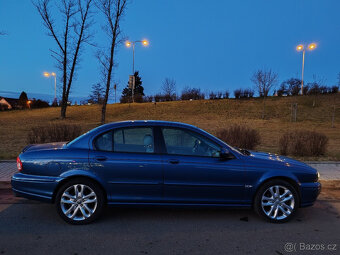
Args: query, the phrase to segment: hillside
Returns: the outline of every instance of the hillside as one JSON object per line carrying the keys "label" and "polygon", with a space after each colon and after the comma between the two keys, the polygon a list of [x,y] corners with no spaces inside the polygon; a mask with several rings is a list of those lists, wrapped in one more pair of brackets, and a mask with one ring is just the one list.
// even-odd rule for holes
{"label": "hillside", "polygon": [[[266,111],[267,115],[265,120],[261,119],[262,107],[262,99],[257,98],[241,100],[230,99],[214,100],[185,101],[167,102],[162,103],[122,104],[108,105],[107,114],[107,122],[137,119],[148,119],[177,121],[192,124],[215,134],[217,130],[235,123],[245,124],[256,129],[261,133],[262,143],[256,149],[271,152],[278,152],[278,140],[281,134],[286,131],[299,129],[312,130],[324,133],[328,136],[329,140],[327,155],[317,160],[340,160],[340,94],[328,95],[289,97],[271,97],[266,100]],[[23,147],[27,144],[27,134],[31,127],[47,123],[63,122],[80,124],[84,132],[98,125],[100,120],[100,108],[97,104],[90,106],[72,106],[68,108],[67,113],[68,118],[62,121],[58,119],[61,108],[36,109],[32,110],[0,112],[0,137],[2,145],[0,149],[0,159],[6,159],[15,158]],[[291,103],[298,103],[297,122],[291,122]],[[331,128],[331,122],[333,105],[336,105],[335,122],[335,127]],[[316,160],[315,158],[305,158],[305,160]],[[312,106],[315,99],[315,107]]]}

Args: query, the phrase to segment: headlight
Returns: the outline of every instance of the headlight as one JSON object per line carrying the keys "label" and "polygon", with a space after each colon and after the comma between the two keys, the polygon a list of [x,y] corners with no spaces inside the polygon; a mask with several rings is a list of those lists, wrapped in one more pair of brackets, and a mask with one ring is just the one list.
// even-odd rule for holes
{"label": "headlight", "polygon": [[320,178],[320,174],[317,170],[317,176],[316,183]]}

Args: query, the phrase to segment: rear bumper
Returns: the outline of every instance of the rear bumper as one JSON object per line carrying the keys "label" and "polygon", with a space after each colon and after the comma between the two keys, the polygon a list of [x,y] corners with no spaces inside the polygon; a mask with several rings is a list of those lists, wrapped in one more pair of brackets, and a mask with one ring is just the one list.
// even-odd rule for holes
{"label": "rear bumper", "polygon": [[316,183],[301,183],[301,201],[300,205],[301,207],[305,207],[313,205],[321,191],[321,184],[318,182],[314,182]]}
{"label": "rear bumper", "polygon": [[17,196],[41,201],[46,202],[53,202],[53,196],[55,189],[62,178],[58,177],[44,176],[31,175],[18,173],[13,175],[11,181],[12,189]]}

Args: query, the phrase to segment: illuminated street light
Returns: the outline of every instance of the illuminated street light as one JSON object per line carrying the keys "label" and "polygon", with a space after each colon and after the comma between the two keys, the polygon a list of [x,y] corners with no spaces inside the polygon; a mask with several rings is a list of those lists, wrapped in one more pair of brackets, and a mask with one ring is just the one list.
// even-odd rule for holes
{"label": "illuminated street light", "polygon": [[297,51],[302,51],[304,48],[304,46],[302,45],[298,45],[296,48]]}
{"label": "illuminated street light", "polygon": [[131,46],[131,42],[127,41],[126,41],[125,45],[127,46],[125,47],[130,47]]}
{"label": "illuminated street light", "polygon": [[308,45],[308,49],[310,50],[314,50],[315,49],[317,45],[314,43],[312,43]]}
{"label": "illuminated street light", "polygon": [[30,100],[28,100],[27,103],[29,110],[31,107],[32,101]]}
{"label": "illuminated street light", "polygon": [[[301,50],[303,54],[302,59],[302,72],[301,89],[301,95],[303,95],[304,74],[304,70],[305,54],[306,49],[305,45],[301,44],[297,46],[296,49],[299,53]],[[314,50],[317,46],[317,44],[315,43],[310,43],[307,48],[310,51]]]}
{"label": "illuminated street light", "polygon": [[[149,45],[149,41],[145,39],[144,39],[140,41],[126,41],[125,44],[127,48],[130,48],[132,45],[133,53],[133,60],[132,71],[132,75],[134,75],[135,71],[134,65],[135,59],[135,44],[137,43],[141,43],[144,47],[145,45],[145,47]],[[132,100],[134,103],[134,91],[135,85],[133,81],[132,90]]]}
{"label": "illuminated street light", "polygon": [[55,93],[54,102],[56,99],[56,80],[57,76],[55,72],[50,72],[52,73],[46,72],[44,72],[43,74],[46,78],[50,78],[48,77],[53,76],[54,77],[54,81],[55,85],[54,83],[55,87],[54,85],[55,89]]}

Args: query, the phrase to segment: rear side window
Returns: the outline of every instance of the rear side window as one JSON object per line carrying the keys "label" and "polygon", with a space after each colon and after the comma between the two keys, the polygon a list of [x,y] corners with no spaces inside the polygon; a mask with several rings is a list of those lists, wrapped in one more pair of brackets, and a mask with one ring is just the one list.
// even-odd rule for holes
{"label": "rear side window", "polygon": [[141,127],[136,128],[125,128],[117,129],[104,133],[100,135],[95,139],[94,144],[96,150],[105,151],[115,152],[150,153],[154,153],[154,140],[153,129],[148,127],[147,128]]}
{"label": "rear side window", "polygon": [[96,150],[105,151],[113,151],[113,132],[111,131],[105,133],[100,135],[96,138],[94,143]]}
{"label": "rear side window", "polygon": [[114,130],[114,143],[113,150],[116,152],[126,152],[149,153],[154,153],[154,137],[152,128],[144,128],[128,128],[118,129]]}

